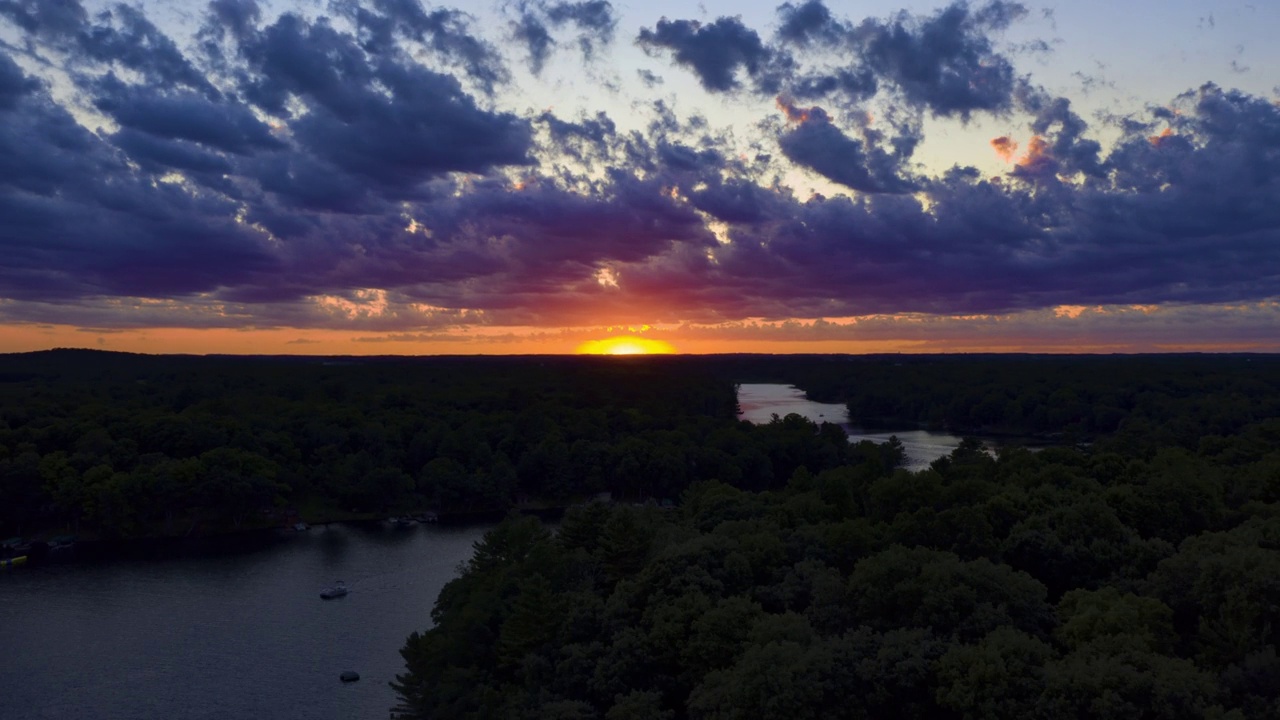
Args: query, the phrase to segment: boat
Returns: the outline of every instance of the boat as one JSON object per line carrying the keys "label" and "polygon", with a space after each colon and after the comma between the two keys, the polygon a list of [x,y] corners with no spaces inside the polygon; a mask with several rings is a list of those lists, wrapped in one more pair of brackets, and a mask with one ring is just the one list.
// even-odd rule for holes
{"label": "boat", "polygon": [[333,585],[320,591],[320,597],[323,599],[333,599],[345,596],[349,591],[347,587],[343,581],[339,580]]}
{"label": "boat", "polygon": [[0,560],[0,568],[17,567],[26,564],[28,557],[24,555],[8,559]]}

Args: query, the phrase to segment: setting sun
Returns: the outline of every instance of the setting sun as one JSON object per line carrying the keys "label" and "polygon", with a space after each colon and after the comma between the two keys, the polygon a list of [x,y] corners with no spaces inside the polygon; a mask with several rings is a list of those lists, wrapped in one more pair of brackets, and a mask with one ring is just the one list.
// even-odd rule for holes
{"label": "setting sun", "polygon": [[619,336],[602,340],[585,342],[577,348],[577,354],[617,355],[673,354],[675,349],[671,344],[661,341],[632,336]]}

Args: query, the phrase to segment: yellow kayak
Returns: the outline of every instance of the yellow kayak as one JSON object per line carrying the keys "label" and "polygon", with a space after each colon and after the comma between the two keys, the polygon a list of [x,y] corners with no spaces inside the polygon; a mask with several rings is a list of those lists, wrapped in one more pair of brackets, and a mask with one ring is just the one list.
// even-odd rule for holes
{"label": "yellow kayak", "polygon": [[10,559],[0,560],[0,568],[14,567],[24,565],[27,561],[27,556],[19,556]]}

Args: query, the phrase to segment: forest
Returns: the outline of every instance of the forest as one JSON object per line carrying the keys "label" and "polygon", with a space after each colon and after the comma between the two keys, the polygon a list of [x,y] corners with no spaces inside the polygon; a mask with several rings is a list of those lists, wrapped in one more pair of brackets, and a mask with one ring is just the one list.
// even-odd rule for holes
{"label": "forest", "polygon": [[737,421],[735,387],[711,365],[678,358],[329,358],[159,357],[85,351],[53,351],[0,358],[0,537],[64,533],[105,540],[209,534],[305,521],[384,517],[402,512],[432,510],[444,515],[502,511],[515,507],[563,506],[606,492],[620,499],[672,501],[694,480],[719,479],[747,489],[766,489],[787,478],[798,460],[818,470],[836,465],[847,444],[842,429],[832,426],[815,435],[807,425],[787,422],[761,428]]}
{"label": "forest", "polygon": [[[591,502],[571,509],[556,528],[514,514],[486,536],[460,577],[445,587],[431,616],[435,626],[410,636],[402,650],[407,670],[396,683],[399,716],[423,718],[658,719],[982,718],[1247,719],[1280,717],[1280,426],[1275,361],[1254,358],[1054,359],[951,359],[907,365],[869,363],[858,369],[885,383],[848,399],[851,407],[913,416],[919,409],[974,422],[986,396],[1031,410],[1003,426],[1015,432],[1088,433],[1091,441],[1035,451],[1010,446],[991,453],[972,440],[920,473],[895,468],[894,448],[862,442],[826,468],[799,459],[785,479],[762,491],[715,480],[693,482],[673,509]],[[805,366],[838,393],[838,369]],[[1085,405],[1105,400],[1120,418]],[[970,378],[947,399],[946,382]],[[1057,391],[1046,378],[1065,370]]]}
{"label": "forest", "polygon": [[[1275,718],[1280,706],[1280,359],[1261,355],[1061,356],[804,356],[431,358],[163,357],[80,351],[0,355],[0,537],[71,532],[107,540],[237,531],[308,518],[357,518],[427,508],[450,514],[512,511],[485,539],[404,647],[394,715],[424,718],[1090,718]],[[973,438],[920,472],[906,471],[900,444],[849,443],[844,428],[791,415],[757,426],[737,418],[735,383],[793,382],[816,400],[846,403],[857,425],[1030,437],[1052,446],[1035,451],[1009,443],[992,450]],[[553,526],[518,512],[539,507],[569,508]]]}

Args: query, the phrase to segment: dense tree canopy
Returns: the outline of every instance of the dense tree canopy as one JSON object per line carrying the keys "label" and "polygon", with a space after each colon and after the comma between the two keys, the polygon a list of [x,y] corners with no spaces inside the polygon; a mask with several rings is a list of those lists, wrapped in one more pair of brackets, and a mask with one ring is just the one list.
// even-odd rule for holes
{"label": "dense tree canopy", "polygon": [[[395,684],[405,715],[428,718],[996,718],[1275,718],[1280,709],[1280,361],[1260,356],[1040,357],[383,358],[355,359],[149,357],[63,351],[0,358],[0,536],[73,530],[108,537],[171,535],[258,526],[295,514],[335,517],[429,508],[457,513],[573,505],[555,528],[513,514],[478,543],[475,555],[402,650],[407,668]],[[974,438],[918,473],[904,470],[901,444],[849,443],[842,428],[792,415],[759,426],[737,420],[734,382],[794,381],[816,399],[847,403],[854,419],[1053,438],[1057,445],[1036,451],[1008,444],[992,451]]]}
{"label": "dense tree canopy", "polygon": [[[1128,410],[1120,431],[1086,446],[988,452],[972,441],[917,474],[894,468],[890,446],[856,445],[840,465],[816,468],[800,460],[784,484],[764,489],[703,480],[688,487],[676,509],[600,503],[574,507],[552,531],[530,518],[511,516],[479,546],[476,560],[443,593],[430,630],[411,636],[402,651],[407,669],[395,684],[406,716],[472,718],[961,718],[1273,718],[1280,714],[1280,609],[1280,419],[1258,417],[1275,397],[1251,396],[1247,421],[1232,427],[1214,426],[1211,399],[1175,396],[1171,405],[1188,416],[1167,418],[1205,433],[1195,438],[1174,437]],[[784,418],[801,446],[800,417]],[[808,438],[821,437],[821,428],[808,424]]]}

